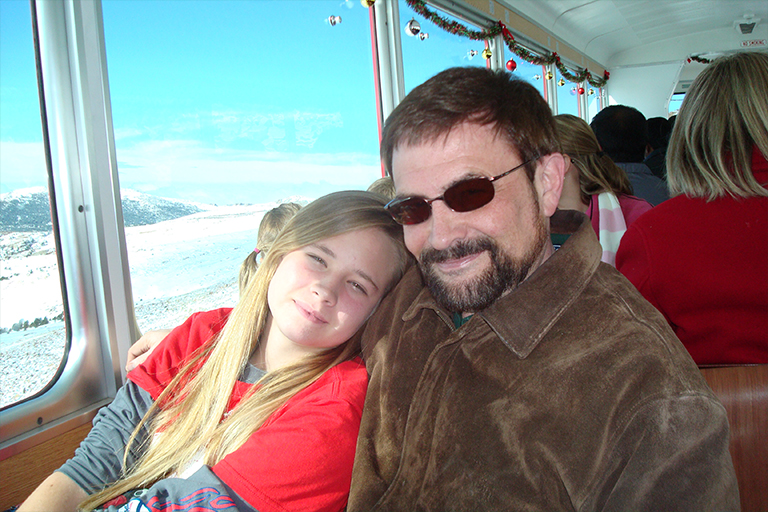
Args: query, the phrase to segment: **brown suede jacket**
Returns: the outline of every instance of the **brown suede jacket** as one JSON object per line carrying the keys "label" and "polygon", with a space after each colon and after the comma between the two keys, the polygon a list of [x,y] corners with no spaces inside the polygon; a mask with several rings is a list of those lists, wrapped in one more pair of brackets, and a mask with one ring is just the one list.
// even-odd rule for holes
{"label": "brown suede jacket", "polygon": [[357,449],[348,511],[617,511],[738,511],[738,491],[728,447],[729,431],[725,411],[706,384],[694,362],[661,316],[615,268],[600,262],[601,248],[586,216],[569,211],[556,213],[551,220],[552,232],[573,233],[566,243],[520,286],[455,330],[450,314],[439,307],[423,285],[417,267],[413,267],[381,305],[364,332],[362,342],[370,380]]}

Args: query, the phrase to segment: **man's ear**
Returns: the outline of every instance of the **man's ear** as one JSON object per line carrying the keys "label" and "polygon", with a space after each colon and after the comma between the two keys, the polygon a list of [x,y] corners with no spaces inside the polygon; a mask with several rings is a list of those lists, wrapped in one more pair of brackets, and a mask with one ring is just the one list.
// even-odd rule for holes
{"label": "man's ear", "polygon": [[553,153],[548,155],[541,157],[536,171],[534,183],[539,199],[540,206],[543,214],[547,217],[551,217],[556,210],[559,202],[562,191],[564,176],[566,169],[566,161],[562,153]]}

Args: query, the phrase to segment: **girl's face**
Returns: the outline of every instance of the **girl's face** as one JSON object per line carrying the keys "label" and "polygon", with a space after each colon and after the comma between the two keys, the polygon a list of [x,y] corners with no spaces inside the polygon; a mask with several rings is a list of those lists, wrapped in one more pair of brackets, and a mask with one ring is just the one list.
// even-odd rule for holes
{"label": "girl's face", "polygon": [[269,334],[270,344],[276,335],[288,350],[309,354],[340,345],[353,336],[375,309],[394,276],[395,259],[397,255],[393,241],[379,229],[367,228],[324,239],[287,254],[280,263],[268,289],[268,303],[273,322]]}

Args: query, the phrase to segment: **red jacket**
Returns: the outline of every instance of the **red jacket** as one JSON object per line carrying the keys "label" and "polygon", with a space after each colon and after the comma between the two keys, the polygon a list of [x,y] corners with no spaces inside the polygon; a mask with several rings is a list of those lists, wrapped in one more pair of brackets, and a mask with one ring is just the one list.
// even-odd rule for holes
{"label": "red jacket", "polygon": [[[737,199],[727,196],[712,201],[680,195],[664,202],[643,215],[629,227],[622,239],[616,258],[616,266],[666,318],[697,364],[768,363],[768,197]],[[768,184],[768,163],[756,148],[753,153],[753,174],[764,187]]]}
{"label": "red jacket", "polygon": [[[333,367],[316,382],[298,393],[276,412],[254,433],[244,445],[212,467],[213,473],[258,511],[339,511],[345,507],[349,492],[354,454],[368,379],[362,359],[356,358]],[[195,314],[169,334],[146,362],[129,373],[129,378],[156,399],[191,354],[223,327],[231,309],[220,309]],[[240,381],[234,387],[230,408],[235,406],[251,385]]]}

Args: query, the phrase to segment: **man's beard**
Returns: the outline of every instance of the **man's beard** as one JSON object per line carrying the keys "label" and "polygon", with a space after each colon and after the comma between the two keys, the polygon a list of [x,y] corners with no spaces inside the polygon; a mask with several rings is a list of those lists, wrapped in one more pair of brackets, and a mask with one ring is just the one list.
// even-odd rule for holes
{"label": "man's beard", "polygon": [[[535,239],[528,251],[519,258],[515,258],[503,253],[496,242],[489,237],[460,241],[445,250],[425,249],[419,259],[419,266],[428,288],[439,305],[452,312],[476,312],[487,308],[508,291],[515,289],[528,275],[533,265],[541,255],[547,241],[547,231],[544,219],[536,215]],[[460,258],[487,250],[492,264],[479,275],[469,280],[451,283],[445,281],[435,268],[435,264],[448,260]]]}

